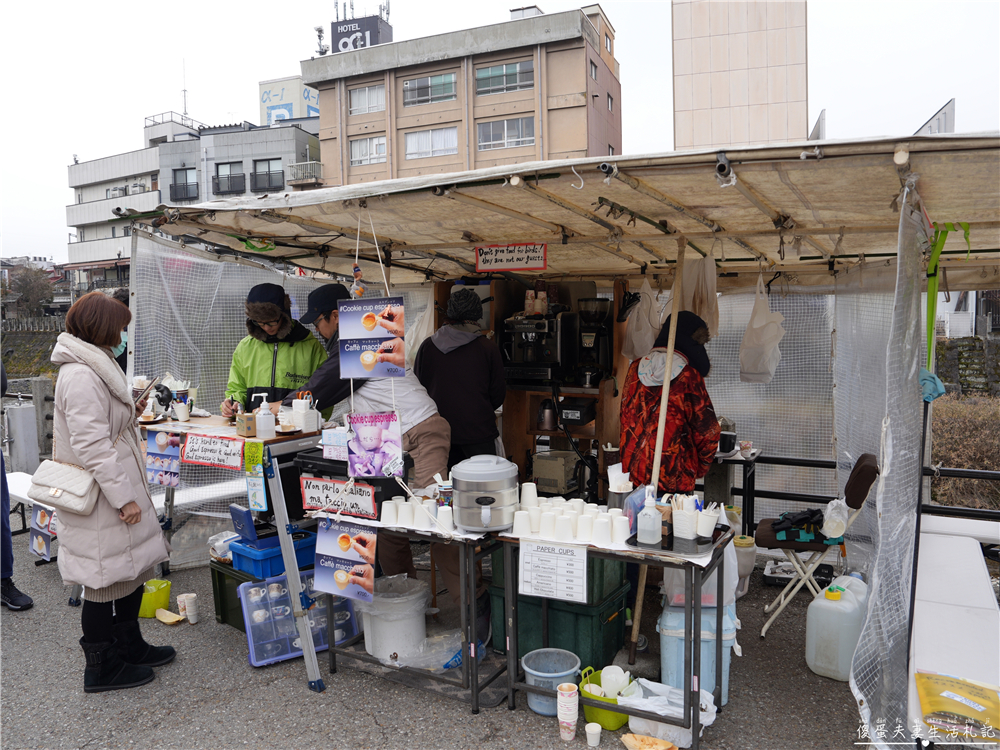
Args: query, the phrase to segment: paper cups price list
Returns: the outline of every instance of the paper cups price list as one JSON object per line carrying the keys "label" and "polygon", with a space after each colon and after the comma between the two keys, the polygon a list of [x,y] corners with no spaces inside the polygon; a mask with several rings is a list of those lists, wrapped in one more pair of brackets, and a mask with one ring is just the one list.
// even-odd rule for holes
{"label": "paper cups price list", "polygon": [[519,593],[523,595],[536,596],[585,604],[587,587],[587,553],[585,547],[555,545],[543,542],[531,542],[522,540],[520,547],[520,564]]}

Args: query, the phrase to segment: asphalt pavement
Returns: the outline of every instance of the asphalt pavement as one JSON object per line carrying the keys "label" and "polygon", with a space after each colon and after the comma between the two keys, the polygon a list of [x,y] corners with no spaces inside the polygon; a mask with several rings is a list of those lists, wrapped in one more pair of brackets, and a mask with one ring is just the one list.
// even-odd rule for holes
{"label": "asphalt pavement", "polygon": [[[517,693],[517,710],[509,711],[505,703],[473,715],[468,704],[396,684],[352,668],[342,660],[335,675],[328,674],[326,654],[320,654],[320,669],[327,688],[323,693],[310,692],[301,658],[258,669],[248,665],[246,636],[239,630],[215,621],[211,578],[207,567],[171,572],[173,609],[177,593],[197,592],[201,612],[199,624],[167,626],[155,620],[141,620],[145,637],[150,643],[174,645],[179,654],[173,663],[156,669],[156,680],[140,688],[88,695],[83,692],[84,655],[78,646],[80,609],[68,606],[69,588],[62,585],[56,564],[35,566],[26,534],[14,537],[15,583],[35,600],[31,611],[0,613],[0,748],[203,748],[213,750],[244,748],[442,748],[494,750],[586,747],[582,713],[575,741],[561,742],[556,719],[538,716],[527,708],[525,693]],[[736,604],[742,627],[737,639],[744,655],[732,657],[728,703],[702,737],[702,747],[714,750],[789,750],[854,747],[859,726],[857,708],[848,686],[809,672],[804,657],[806,596],[800,593],[762,641],[763,606],[778,590],[762,584],[759,567],[752,579],[750,592]],[[649,588],[642,630],[658,649],[655,621],[659,614],[659,597]],[[600,748],[622,748],[618,736],[629,731],[627,726],[618,732],[603,732]]]}

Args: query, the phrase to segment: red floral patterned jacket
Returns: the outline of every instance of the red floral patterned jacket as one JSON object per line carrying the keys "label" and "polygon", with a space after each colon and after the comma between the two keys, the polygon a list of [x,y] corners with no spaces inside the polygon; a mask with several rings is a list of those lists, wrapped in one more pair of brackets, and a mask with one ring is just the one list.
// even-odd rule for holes
{"label": "red floral patterned jacket", "polygon": [[[720,427],[702,375],[688,364],[671,383],[665,427],[658,492],[693,493],[696,479],[705,476],[715,456],[720,436]],[[638,377],[639,359],[632,362],[626,377],[621,406],[621,436],[620,443],[623,471],[629,472],[631,480],[636,486],[650,483],[653,463],[660,400],[662,387],[646,387]]]}

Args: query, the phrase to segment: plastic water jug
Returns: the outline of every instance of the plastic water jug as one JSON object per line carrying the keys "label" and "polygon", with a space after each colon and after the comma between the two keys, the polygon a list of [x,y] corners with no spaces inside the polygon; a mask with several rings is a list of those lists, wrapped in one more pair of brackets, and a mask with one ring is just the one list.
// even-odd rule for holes
{"label": "plastic water jug", "polygon": [[864,614],[853,591],[847,588],[831,584],[818,595],[808,607],[806,631],[806,663],[814,673],[840,681],[849,680],[852,659],[859,640]]}
{"label": "plastic water jug", "polygon": [[851,575],[840,576],[833,580],[831,585],[839,586],[852,592],[857,600],[863,622],[867,610],[868,594],[868,586],[859,576],[857,573]]}

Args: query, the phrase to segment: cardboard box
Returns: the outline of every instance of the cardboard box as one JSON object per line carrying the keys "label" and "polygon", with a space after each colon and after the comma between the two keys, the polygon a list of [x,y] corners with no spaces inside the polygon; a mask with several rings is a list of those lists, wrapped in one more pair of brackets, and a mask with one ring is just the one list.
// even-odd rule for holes
{"label": "cardboard box", "polygon": [[539,453],[534,456],[533,470],[535,482],[539,491],[553,493],[564,493],[577,487],[576,479],[574,474],[578,457],[574,451],[551,451],[546,453]]}
{"label": "cardboard box", "polygon": [[236,418],[237,435],[243,437],[256,437],[256,418],[254,413],[239,413]]}

